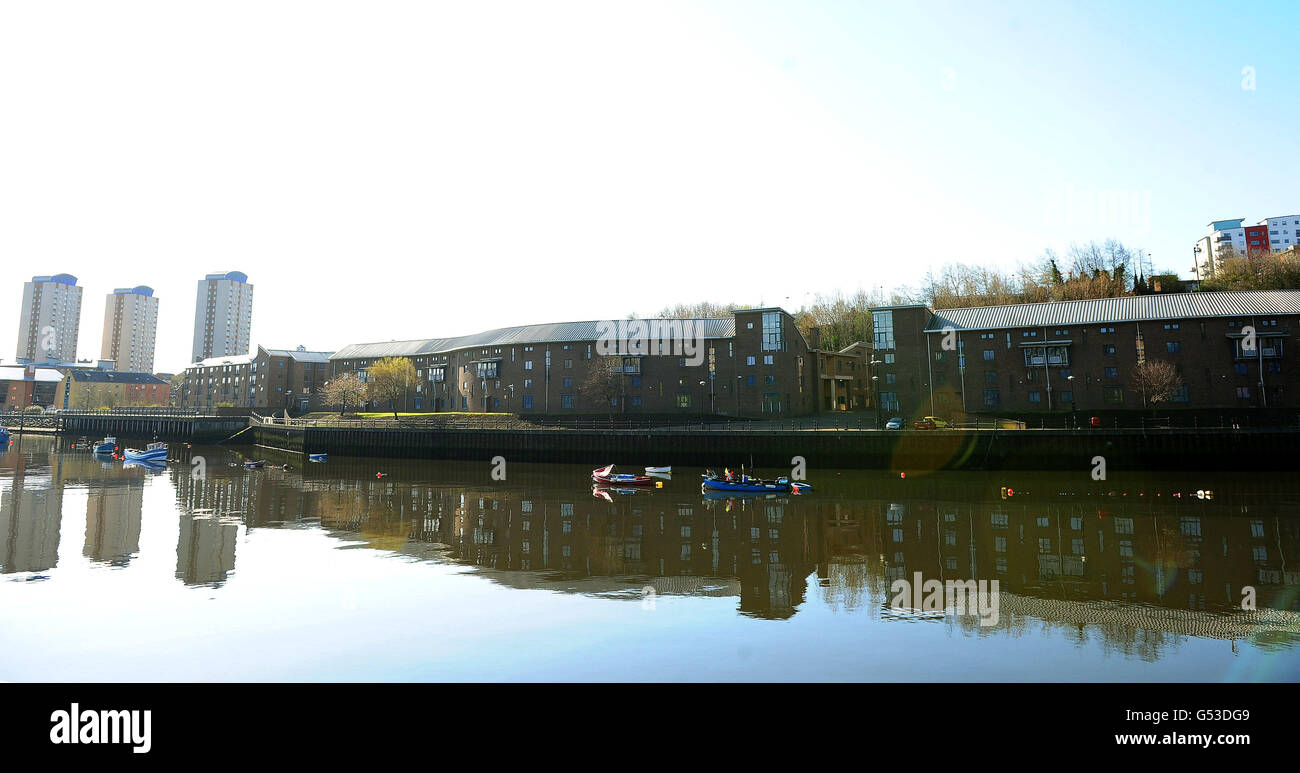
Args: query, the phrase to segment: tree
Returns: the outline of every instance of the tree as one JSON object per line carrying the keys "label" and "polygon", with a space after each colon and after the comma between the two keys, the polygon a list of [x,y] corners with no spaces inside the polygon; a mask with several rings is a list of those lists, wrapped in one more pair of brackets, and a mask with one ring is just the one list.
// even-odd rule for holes
{"label": "tree", "polygon": [[1159,360],[1149,360],[1137,365],[1132,372],[1132,389],[1141,394],[1145,405],[1154,406],[1171,400],[1183,383],[1182,379],[1177,370],[1171,363]]}
{"label": "tree", "polygon": [[605,356],[593,360],[582,386],[583,392],[591,396],[592,401],[605,406],[613,414],[613,399],[621,397],[624,389],[622,362],[621,357]]}
{"label": "tree", "polygon": [[686,304],[679,303],[672,306],[664,307],[656,316],[660,318],[687,318],[696,319],[727,318],[733,315],[734,311],[752,307],[743,304],[727,303],[720,304],[706,301],[696,303]]}
{"label": "tree", "polygon": [[378,401],[388,401],[395,419],[398,415],[398,402],[405,400],[416,379],[415,369],[410,360],[402,357],[387,357],[373,364],[368,370],[368,393],[371,398]]}
{"label": "tree", "polygon": [[340,416],[344,415],[349,406],[360,406],[365,399],[368,385],[352,373],[346,373],[327,382],[322,390],[323,401],[328,405],[338,405],[340,409]]}

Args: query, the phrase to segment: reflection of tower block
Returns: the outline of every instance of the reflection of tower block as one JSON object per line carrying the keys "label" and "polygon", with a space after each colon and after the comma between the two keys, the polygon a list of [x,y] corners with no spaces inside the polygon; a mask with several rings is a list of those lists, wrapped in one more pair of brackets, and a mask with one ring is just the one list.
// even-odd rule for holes
{"label": "reflection of tower block", "polygon": [[93,561],[108,563],[117,566],[125,566],[133,555],[139,552],[143,502],[143,480],[116,487],[91,487],[87,501],[86,532],[83,554]]}
{"label": "reflection of tower block", "polygon": [[228,573],[234,569],[236,543],[238,532],[238,522],[223,519],[213,514],[183,515],[180,524],[176,577],[188,585],[211,584],[220,584],[224,582]]}
{"label": "reflection of tower block", "polygon": [[45,477],[38,482],[34,479],[20,476],[13,479],[12,488],[0,492],[0,573],[43,571],[52,568],[57,564],[61,516],[62,488],[49,488],[49,478]]}

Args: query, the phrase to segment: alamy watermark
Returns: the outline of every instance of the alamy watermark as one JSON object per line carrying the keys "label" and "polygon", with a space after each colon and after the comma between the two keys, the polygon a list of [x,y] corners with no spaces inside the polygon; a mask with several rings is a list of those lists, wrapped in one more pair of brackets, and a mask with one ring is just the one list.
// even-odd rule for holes
{"label": "alamy watermark", "polygon": [[687,366],[703,365],[706,352],[703,327],[694,320],[664,319],[632,320],[608,320],[597,322],[596,352],[602,356],[651,356],[670,355],[684,358]]}
{"label": "alamy watermark", "polygon": [[148,753],[151,749],[151,710],[82,710],[78,703],[72,703],[69,710],[55,710],[50,717],[52,725],[49,736],[51,744],[131,744],[133,753]]}
{"label": "alamy watermark", "polygon": [[999,580],[951,580],[943,581],[935,579],[924,580],[921,572],[914,572],[912,582],[900,577],[891,583],[890,590],[894,595],[889,602],[893,609],[908,609],[923,612],[942,612],[959,616],[978,616],[980,626],[987,627],[996,625],[999,618]]}

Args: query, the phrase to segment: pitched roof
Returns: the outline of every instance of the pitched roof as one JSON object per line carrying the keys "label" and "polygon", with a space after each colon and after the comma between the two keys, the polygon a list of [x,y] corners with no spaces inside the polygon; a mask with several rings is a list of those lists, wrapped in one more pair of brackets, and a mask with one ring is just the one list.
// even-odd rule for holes
{"label": "pitched roof", "polygon": [[264,349],[268,354],[278,357],[289,357],[298,362],[323,363],[328,361],[332,352],[323,352],[300,350],[272,349]]}
{"label": "pitched roof", "polygon": [[1073,325],[1099,323],[1255,316],[1260,315],[1300,315],[1300,291],[1223,291],[1218,292],[1166,293],[1110,298],[935,310],[926,328],[926,332],[937,332],[947,327],[969,330]]}
{"label": "pitched roof", "polygon": [[[459,337],[354,344],[343,347],[328,358],[334,360],[365,358],[369,359],[393,356],[412,356],[448,352],[465,348],[575,341],[595,341],[599,337],[598,326],[607,321],[579,321],[539,324],[502,328]],[[735,336],[735,317],[704,319],[646,319],[642,322],[691,322],[707,340]]]}
{"label": "pitched roof", "polygon": [[35,377],[29,380],[26,374],[26,368],[22,366],[0,366],[0,381],[20,381],[33,380],[39,382],[57,382],[62,380],[63,374],[56,369],[39,367],[35,368]]}
{"label": "pitched roof", "polygon": [[249,354],[233,355],[211,357],[186,366],[186,371],[192,368],[209,367],[214,367],[228,365],[238,365],[249,364],[255,359],[255,355]]}
{"label": "pitched roof", "polygon": [[132,372],[122,372],[86,369],[70,371],[68,375],[76,382],[99,383],[115,383],[149,385],[166,385],[168,382],[150,373]]}

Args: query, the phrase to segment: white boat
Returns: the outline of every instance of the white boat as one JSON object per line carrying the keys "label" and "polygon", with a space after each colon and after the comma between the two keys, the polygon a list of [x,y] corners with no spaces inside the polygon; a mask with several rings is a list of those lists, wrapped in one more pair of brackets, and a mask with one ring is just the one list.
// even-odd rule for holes
{"label": "white boat", "polygon": [[166,443],[155,442],[147,445],[146,449],[142,451],[137,449],[129,448],[125,449],[124,456],[126,460],[135,462],[166,461],[168,454],[168,447]]}
{"label": "white boat", "polygon": [[661,467],[645,467],[645,472],[648,473],[671,474],[672,470],[671,466],[663,466]]}

